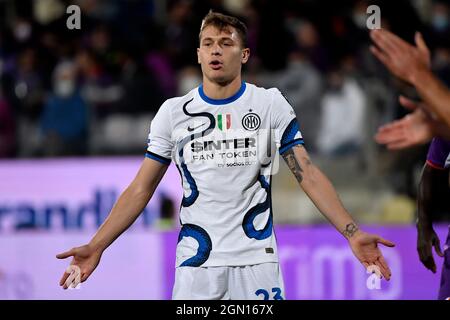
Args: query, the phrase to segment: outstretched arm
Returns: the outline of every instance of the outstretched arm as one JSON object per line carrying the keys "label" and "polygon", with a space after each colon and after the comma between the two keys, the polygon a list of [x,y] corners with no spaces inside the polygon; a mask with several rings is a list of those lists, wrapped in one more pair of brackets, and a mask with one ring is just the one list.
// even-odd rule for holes
{"label": "outstretched arm", "polygon": [[429,70],[417,70],[414,74],[411,82],[414,86],[428,107],[430,111],[434,112],[438,116],[441,121],[447,125],[447,127],[450,127],[450,90]]}
{"label": "outstretched arm", "polygon": [[109,215],[88,244],[80,247],[73,248],[66,252],[57,255],[57,259],[63,259],[73,256],[71,266],[76,266],[76,268],[72,268],[70,272],[65,272],[60,280],[60,284],[65,290],[70,286],[77,287],[77,277],[83,283],[95,269],[100,261],[101,256],[105,249],[126,230],[128,229],[141,213],[151,198],[155,190],[165,173],[168,166],[149,158],[145,158],[135,178],[127,188],[121,195],[111,211]]}
{"label": "outstretched arm", "polygon": [[326,176],[313,164],[308,155],[306,150],[302,145],[297,145],[282,154],[288,166],[305,192],[322,214],[342,233],[346,239],[350,239],[358,230],[356,224],[344,208],[334,188]]}
{"label": "outstretched arm", "polygon": [[124,192],[123,192],[114,206],[110,214],[101,226],[89,244],[99,250],[103,251],[121,234],[131,226],[149,202],[156,188],[167,170],[168,166],[148,158],[145,158],[142,165],[135,178]]}
{"label": "outstretched arm", "polygon": [[305,148],[300,145],[296,145],[283,153],[282,155],[290,169],[305,192],[319,210],[338,230],[348,240],[354,254],[366,268],[370,265],[377,265],[382,275],[389,281],[391,272],[378,247],[378,243],[393,247],[393,243],[376,235],[368,234],[360,230],[350,215],[343,206],[334,188],[328,179],[311,161]]}

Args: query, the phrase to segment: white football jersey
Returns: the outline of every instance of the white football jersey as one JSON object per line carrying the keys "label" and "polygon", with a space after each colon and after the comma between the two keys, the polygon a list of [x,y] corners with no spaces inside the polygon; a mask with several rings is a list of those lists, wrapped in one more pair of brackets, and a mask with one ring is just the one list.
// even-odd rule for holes
{"label": "white football jersey", "polygon": [[277,248],[273,225],[271,194],[271,176],[277,167],[279,157],[275,157],[277,152],[282,153],[297,144],[304,144],[294,110],[277,88],[265,89],[242,81],[241,89],[229,99],[212,99],[206,96],[202,86],[194,89],[184,96],[169,99],[160,107],[151,124],[146,157],[168,164],[173,160],[180,172],[182,178],[183,196],[180,212],[181,229],[178,240],[176,266],[234,266],[251,265],[268,262],[278,262]]}

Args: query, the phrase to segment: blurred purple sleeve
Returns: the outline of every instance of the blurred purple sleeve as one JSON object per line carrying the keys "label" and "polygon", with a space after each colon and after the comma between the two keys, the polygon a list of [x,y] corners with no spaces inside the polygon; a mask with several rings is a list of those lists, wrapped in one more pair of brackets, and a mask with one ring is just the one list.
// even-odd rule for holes
{"label": "blurred purple sleeve", "polygon": [[439,138],[435,137],[437,138],[433,138],[432,142],[429,148],[427,156],[427,164],[437,169],[444,169],[445,167],[446,161],[449,155],[450,151],[450,141]]}

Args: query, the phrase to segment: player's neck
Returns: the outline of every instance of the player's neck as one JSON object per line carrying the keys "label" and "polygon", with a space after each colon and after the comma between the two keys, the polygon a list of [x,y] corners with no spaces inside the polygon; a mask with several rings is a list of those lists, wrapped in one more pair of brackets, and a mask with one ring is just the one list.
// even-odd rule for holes
{"label": "player's neck", "polygon": [[203,80],[203,90],[205,94],[208,98],[215,99],[226,99],[232,96],[237,93],[240,89],[242,84],[241,76],[239,76],[230,82],[224,85],[212,82],[205,78]]}

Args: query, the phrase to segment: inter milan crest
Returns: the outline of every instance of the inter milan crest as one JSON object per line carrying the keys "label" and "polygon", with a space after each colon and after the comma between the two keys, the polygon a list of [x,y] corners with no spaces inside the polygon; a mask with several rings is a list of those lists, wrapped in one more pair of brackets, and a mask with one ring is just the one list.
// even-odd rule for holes
{"label": "inter milan crest", "polygon": [[242,121],[242,125],[246,130],[250,131],[254,131],[258,129],[260,127],[261,121],[260,117],[255,113],[254,114],[250,108],[250,113],[246,114],[243,118]]}

